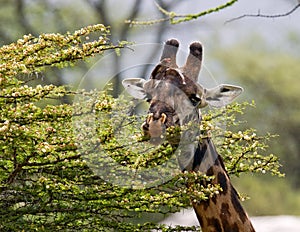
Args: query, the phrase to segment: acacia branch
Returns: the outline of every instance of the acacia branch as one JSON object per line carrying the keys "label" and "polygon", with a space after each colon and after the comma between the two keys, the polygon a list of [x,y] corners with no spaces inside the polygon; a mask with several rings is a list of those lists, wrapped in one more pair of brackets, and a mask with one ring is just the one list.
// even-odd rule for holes
{"label": "acacia branch", "polygon": [[156,4],[156,5],[158,9],[165,17],[158,19],[145,21],[127,20],[126,23],[128,23],[132,25],[149,25],[156,24],[168,21],[172,24],[177,24],[197,19],[201,17],[212,13],[217,12],[231,6],[239,0],[231,0],[223,4],[218,6],[214,8],[211,8],[201,12],[194,14],[178,14],[175,12],[166,10],[166,9],[161,6],[157,3]]}
{"label": "acacia branch", "polygon": [[265,14],[261,14],[259,9],[257,14],[245,14],[238,17],[236,17],[226,21],[225,24],[238,20],[244,18],[249,17],[253,17],[270,18],[276,18],[285,17],[290,15],[294,12],[300,7],[300,3],[297,4],[297,5],[292,8],[292,9],[285,13],[279,14],[269,15]]}

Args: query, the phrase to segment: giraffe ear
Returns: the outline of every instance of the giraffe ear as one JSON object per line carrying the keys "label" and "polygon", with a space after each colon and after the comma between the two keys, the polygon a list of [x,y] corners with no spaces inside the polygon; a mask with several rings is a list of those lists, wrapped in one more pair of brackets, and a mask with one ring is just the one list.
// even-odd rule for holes
{"label": "giraffe ear", "polygon": [[140,99],[146,99],[147,94],[146,93],[144,89],[144,85],[146,82],[146,80],[141,78],[129,78],[124,80],[123,79],[122,83],[125,89],[129,94],[135,98]]}
{"label": "giraffe ear", "polygon": [[206,103],[214,107],[221,107],[226,105],[230,103],[238,96],[243,92],[243,88],[238,86],[222,84],[218,86],[211,89],[207,89],[205,95],[205,99]]}

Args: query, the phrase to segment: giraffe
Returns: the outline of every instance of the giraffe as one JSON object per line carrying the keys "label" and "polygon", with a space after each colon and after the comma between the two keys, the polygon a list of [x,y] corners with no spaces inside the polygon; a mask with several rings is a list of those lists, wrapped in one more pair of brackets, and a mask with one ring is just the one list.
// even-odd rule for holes
{"label": "giraffe", "polygon": [[[184,125],[190,122],[194,124],[200,125],[201,121],[201,114],[200,109],[208,105],[219,107],[228,104],[244,90],[238,86],[222,84],[212,89],[207,89],[197,83],[199,73],[201,68],[203,48],[200,42],[195,42],[191,43],[189,49],[190,51],[185,64],[180,68],[176,63],[176,56],[179,46],[179,42],[175,39],[171,39],[165,42],[160,61],[153,70],[149,80],[134,78],[123,80],[123,85],[129,94],[136,98],[148,100],[149,104],[148,116],[142,126],[143,133],[150,137],[150,142],[158,145],[167,127],[179,125]],[[238,194],[232,185],[223,163],[222,157],[218,153],[210,137],[197,140],[196,146],[192,143],[185,145],[182,154],[177,158],[180,167],[182,171],[196,172],[200,171],[209,176],[214,176],[213,184],[219,184],[222,189],[220,193],[207,200],[197,201],[193,200],[192,205],[203,232],[253,232],[255,231],[247,214],[240,203]],[[199,135],[199,132],[192,132],[186,131],[183,136],[190,139]]]}

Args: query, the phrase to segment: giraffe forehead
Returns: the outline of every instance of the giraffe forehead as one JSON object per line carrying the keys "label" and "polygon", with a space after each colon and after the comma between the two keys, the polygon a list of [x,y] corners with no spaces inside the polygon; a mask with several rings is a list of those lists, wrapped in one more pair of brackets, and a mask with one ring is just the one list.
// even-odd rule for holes
{"label": "giraffe forehead", "polygon": [[162,112],[167,111],[176,111],[179,105],[188,107],[190,103],[189,99],[191,95],[196,94],[196,92],[193,88],[187,87],[180,83],[175,83],[169,80],[163,80],[155,84],[155,86],[147,91],[151,100],[150,101],[150,108],[152,108],[152,111],[157,110]]}
{"label": "giraffe forehead", "polygon": [[180,95],[184,95],[188,97],[191,95],[196,94],[202,94],[202,90],[200,85],[196,83],[188,77],[187,77],[179,70],[171,68],[168,68],[164,75],[151,79],[150,79],[149,83],[145,85],[145,89],[147,93],[151,94],[152,97],[159,96],[161,95],[167,97],[167,95],[169,95],[168,97],[172,97],[172,94],[176,93],[177,98]]}

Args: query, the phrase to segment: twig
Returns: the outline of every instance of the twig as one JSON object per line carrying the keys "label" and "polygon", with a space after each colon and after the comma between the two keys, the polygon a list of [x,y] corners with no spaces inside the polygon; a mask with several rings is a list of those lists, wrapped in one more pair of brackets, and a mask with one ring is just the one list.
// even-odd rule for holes
{"label": "twig", "polygon": [[224,24],[230,23],[237,20],[248,17],[255,17],[270,18],[274,18],[285,17],[291,14],[297,10],[300,6],[300,4],[299,2],[296,6],[289,11],[285,13],[272,15],[261,14],[259,9],[257,14],[245,14],[238,17],[236,17],[226,21]]}

